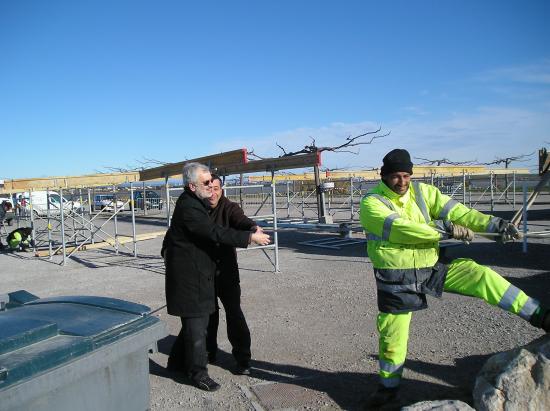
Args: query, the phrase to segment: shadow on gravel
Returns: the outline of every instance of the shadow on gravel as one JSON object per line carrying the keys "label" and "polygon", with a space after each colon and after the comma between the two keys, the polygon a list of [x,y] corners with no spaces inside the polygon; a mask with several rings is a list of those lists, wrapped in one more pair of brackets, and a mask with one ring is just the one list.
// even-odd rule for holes
{"label": "shadow on gravel", "polygon": [[[378,383],[378,375],[372,374],[345,372],[327,372],[299,366],[284,364],[275,364],[263,361],[252,360],[252,376],[266,381],[287,383],[326,393],[340,408],[348,410],[362,410],[365,402],[369,395],[375,391]],[[404,379],[402,383],[401,400],[397,403],[386,406],[380,409],[387,410],[397,410],[404,406],[423,401],[431,401],[454,398],[468,403],[472,402],[471,394],[476,373],[483,363],[480,357],[473,356],[458,361],[464,363],[457,366],[464,370],[468,370],[468,375],[462,375],[460,379],[455,376],[462,373],[456,373],[456,367],[425,363],[418,361],[407,361],[407,366],[416,371],[440,379],[450,385]]]}
{"label": "shadow on gravel", "polygon": [[366,257],[366,243],[343,246],[339,249],[322,248],[309,245],[299,244],[300,242],[324,239],[337,239],[341,238],[338,234],[322,233],[311,233],[299,231],[284,231],[279,233],[279,247],[293,250],[300,253],[314,255],[330,256],[353,257]]}
{"label": "shadow on gravel", "polygon": [[[378,376],[374,374],[351,372],[337,372],[323,371],[291,364],[277,364],[260,360],[251,360],[251,377],[262,380],[268,383],[285,383],[324,393],[330,397],[340,408],[353,411],[362,410],[365,402],[369,395],[376,390],[378,382]],[[444,365],[415,360],[407,359],[406,368],[415,372],[437,380],[444,381],[444,384],[407,379],[405,371],[405,377],[402,382],[401,398],[398,403],[386,406],[382,410],[398,410],[403,406],[422,401],[433,401],[447,399],[457,399],[472,405],[472,393],[476,377],[483,365],[492,354],[463,357],[455,360],[455,365]],[[234,373],[236,364],[232,354],[219,349],[216,364],[209,364],[209,367],[219,367]],[[189,384],[186,380],[169,372],[164,367],[149,359],[150,374],[172,379],[180,383]],[[170,335],[158,341],[158,352],[168,355],[177,336]],[[378,356],[372,356],[376,361]]]}

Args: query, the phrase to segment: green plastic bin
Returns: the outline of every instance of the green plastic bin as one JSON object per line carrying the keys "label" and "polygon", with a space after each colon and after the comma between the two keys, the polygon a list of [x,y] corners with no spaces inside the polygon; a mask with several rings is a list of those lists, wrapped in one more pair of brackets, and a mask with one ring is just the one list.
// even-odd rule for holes
{"label": "green plastic bin", "polygon": [[149,368],[148,353],[156,347],[156,342],[167,335],[166,325],[157,318],[149,315],[150,309],[146,306],[112,298],[84,296],[72,296],[41,299],[25,291],[18,291],[2,297],[4,310],[0,312],[0,411],[31,410],[35,411],[92,410],[147,410],[149,406]]}

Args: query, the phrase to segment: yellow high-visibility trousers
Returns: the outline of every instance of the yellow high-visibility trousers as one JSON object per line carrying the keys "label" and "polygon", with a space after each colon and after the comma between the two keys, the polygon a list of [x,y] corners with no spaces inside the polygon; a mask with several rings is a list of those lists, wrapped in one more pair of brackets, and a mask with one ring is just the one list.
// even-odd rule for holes
{"label": "yellow high-visibility trousers", "polygon": [[[498,306],[525,319],[529,320],[540,304],[537,300],[531,298],[518,288],[514,286],[497,273],[489,268],[475,263],[472,259],[459,258],[450,263],[444,286],[444,291],[480,298],[492,305]],[[377,327],[379,334],[379,369],[380,383],[386,387],[397,387],[400,383],[407,352],[407,345],[412,312],[395,314],[379,312],[377,319]]]}

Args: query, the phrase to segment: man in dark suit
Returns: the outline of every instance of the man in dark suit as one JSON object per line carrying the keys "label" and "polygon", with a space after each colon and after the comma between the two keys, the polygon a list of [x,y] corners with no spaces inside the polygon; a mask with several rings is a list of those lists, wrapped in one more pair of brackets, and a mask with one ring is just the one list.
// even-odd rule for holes
{"label": "man in dark suit", "polygon": [[[217,268],[215,280],[216,294],[222,303],[225,311],[228,338],[232,346],[232,353],[237,363],[236,374],[250,375],[251,343],[250,332],[240,304],[241,293],[237,255],[235,247],[219,244],[217,248]],[[210,214],[213,221],[217,224],[226,227],[254,232],[263,230],[255,222],[247,217],[239,205],[226,198],[223,194],[221,179],[216,175],[212,175],[213,193],[209,200],[211,209]],[[208,359],[211,364],[216,361],[217,345],[217,334],[219,322],[219,308],[216,303],[216,310],[210,316],[207,332],[207,342]]]}
{"label": "man in dark suit", "polygon": [[166,271],[165,288],[168,314],[181,317],[182,328],[173,346],[168,359],[168,370],[182,372],[199,388],[208,391],[215,391],[221,387],[209,377],[207,369],[206,330],[210,314],[215,311],[215,298],[214,279],[216,268],[216,244],[222,244],[234,247],[247,247],[250,242],[265,245],[270,243],[269,235],[258,232],[252,233],[248,231],[222,227],[214,223],[210,218],[208,212],[208,200],[212,195],[212,186],[211,175],[207,167],[198,163],[187,163],[183,170],[184,191],[177,201],[169,230],[165,236],[161,253],[165,259]]}

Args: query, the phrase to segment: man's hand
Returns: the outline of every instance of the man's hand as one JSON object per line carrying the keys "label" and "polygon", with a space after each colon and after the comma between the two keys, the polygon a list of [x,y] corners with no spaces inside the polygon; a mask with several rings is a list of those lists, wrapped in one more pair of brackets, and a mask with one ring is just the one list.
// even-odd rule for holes
{"label": "man's hand", "polygon": [[501,233],[502,234],[501,239],[503,243],[521,239],[522,238],[522,234],[521,233],[515,225],[509,222],[504,226],[504,227]]}
{"label": "man's hand", "polygon": [[270,244],[271,240],[269,235],[264,233],[257,230],[256,232],[252,233],[250,237],[250,241],[259,245],[266,245]]}
{"label": "man's hand", "polygon": [[262,233],[264,232],[262,228],[259,226],[254,226],[253,229],[254,232],[258,233]]}
{"label": "man's hand", "polygon": [[468,228],[460,225],[454,224],[450,224],[447,228],[448,233],[451,238],[466,242],[467,243],[471,242],[475,236],[474,232]]}

